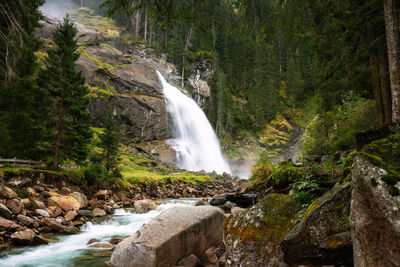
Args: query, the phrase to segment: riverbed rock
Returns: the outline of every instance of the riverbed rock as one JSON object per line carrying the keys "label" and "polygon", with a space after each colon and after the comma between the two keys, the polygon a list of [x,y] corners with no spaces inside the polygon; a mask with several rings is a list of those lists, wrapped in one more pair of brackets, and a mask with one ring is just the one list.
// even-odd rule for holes
{"label": "riverbed rock", "polygon": [[20,199],[13,198],[15,199],[10,199],[6,202],[6,206],[12,211],[12,213],[16,214],[20,214],[24,212],[24,208],[25,208],[24,204],[22,203]]}
{"label": "riverbed rock", "polygon": [[66,222],[71,221],[79,214],[75,211],[69,211],[65,214],[64,218]]}
{"label": "riverbed rock", "polygon": [[10,188],[6,186],[1,186],[0,189],[0,196],[3,198],[9,199],[14,198],[18,197],[17,196],[16,192]]}
{"label": "riverbed rock", "polygon": [[56,231],[63,232],[65,227],[55,219],[53,218],[44,218],[43,221],[43,223],[52,229]]}
{"label": "riverbed rock", "polygon": [[227,256],[227,263],[231,266],[280,266],[283,262],[283,254],[280,247],[280,242],[291,229],[295,225],[297,212],[301,209],[300,204],[289,195],[281,194],[269,194],[259,201],[256,205],[245,211],[228,217],[225,221],[224,226],[224,232]]}
{"label": "riverbed rock", "polygon": [[21,225],[17,224],[12,221],[5,219],[1,217],[0,218],[0,231],[15,230],[21,230],[24,228]]}
{"label": "riverbed rock", "polygon": [[42,217],[46,217],[46,218],[50,217],[50,215],[46,210],[40,209],[36,209],[35,212],[36,214],[42,216]]}
{"label": "riverbed rock", "polygon": [[[372,164],[366,157],[360,155],[355,158],[354,166],[352,172],[352,180],[354,187],[352,194],[350,220],[354,251],[354,266],[399,266],[400,260],[400,197],[391,195],[388,189],[388,185],[380,179],[387,173],[387,171]],[[393,186],[399,187],[399,183]]]}
{"label": "riverbed rock", "polygon": [[17,221],[22,225],[29,227],[38,227],[39,225],[40,224],[33,219],[29,217],[25,216],[21,214],[20,214],[18,215],[17,216]]}
{"label": "riverbed rock", "polygon": [[80,208],[80,202],[73,197],[69,196],[63,196],[59,197],[55,196],[56,197],[49,197],[47,201],[49,206],[56,206],[60,208],[65,211],[69,211],[71,210],[78,211]]}
{"label": "riverbed rock", "polygon": [[11,218],[13,213],[7,208],[4,204],[0,203],[0,215],[8,219],[10,219]]}
{"label": "riverbed rock", "polygon": [[174,266],[182,259],[192,254],[199,257],[203,254],[205,250],[212,246],[217,246],[223,241],[223,235],[222,224],[225,217],[219,208],[208,206],[200,206],[198,207],[173,207],[163,212],[151,221],[143,226],[132,236],[119,243],[115,248],[111,258],[111,264],[116,267],[121,266],[127,267],[140,266],[146,267],[165,266]]}
{"label": "riverbed rock", "polygon": [[148,212],[150,210],[154,210],[156,209],[156,205],[152,200],[146,199],[144,200],[139,200],[134,202],[134,206],[136,213],[138,213],[139,214]]}
{"label": "riverbed rock", "polygon": [[194,255],[193,254],[185,258],[180,261],[179,260],[178,266],[187,267],[202,267],[203,265],[201,261]]}
{"label": "riverbed rock", "polygon": [[32,196],[29,200],[29,206],[30,206],[32,210],[40,209],[45,210],[46,208],[45,204],[41,201],[33,197]]}
{"label": "riverbed rock", "polygon": [[62,209],[58,208],[60,207],[53,206],[49,206],[48,209],[54,217],[57,217],[62,215],[63,213]]}
{"label": "riverbed rock", "polygon": [[345,239],[340,240],[333,236],[342,233],[349,232],[349,208],[351,193],[351,182],[334,188],[312,203],[308,208],[304,217],[298,225],[290,231],[290,233],[282,240],[281,245],[284,255],[285,262],[294,265],[320,265],[353,266],[353,253],[351,240]]}
{"label": "riverbed rock", "polygon": [[93,215],[93,212],[89,210],[79,210],[78,213],[79,216],[90,217],[94,216]]}
{"label": "riverbed rock", "polygon": [[26,229],[26,230],[13,233],[10,237],[13,244],[20,245],[30,245],[34,243],[35,237],[36,235],[33,230],[29,229]]}
{"label": "riverbed rock", "polygon": [[80,204],[80,208],[86,208],[88,206],[88,202],[87,197],[83,194],[79,192],[75,192],[77,191],[71,193],[68,195],[76,199]]}
{"label": "riverbed rock", "polygon": [[96,207],[93,211],[93,217],[99,217],[106,216],[106,212],[104,210],[97,208]]}
{"label": "riverbed rock", "polygon": [[94,198],[95,197],[99,199],[104,200],[107,196],[109,194],[108,190],[99,190],[94,194]]}

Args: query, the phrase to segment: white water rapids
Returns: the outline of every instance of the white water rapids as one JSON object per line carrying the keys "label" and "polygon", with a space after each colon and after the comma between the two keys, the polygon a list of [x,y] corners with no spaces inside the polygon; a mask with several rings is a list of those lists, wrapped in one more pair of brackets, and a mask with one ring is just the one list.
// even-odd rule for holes
{"label": "white water rapids", "polygon": [[[129,236],[134,234],[143,224],[148,222],[163,211],[173,206],[181,206],[194,205],[195,199],[177,199],[168,201],[164,204],[158,206],[156,210],[143,214],[139,214],[121,209],[115,211],[112,219],[99,224],[89,222],[82,227],[82,231],[77,235],[60,236],[58,242],[47,245],[43,245],[36,247],[25,247],[12,252],[4,257],[0,259],[0,266],[15,267],[28,267],[39,266],[43,267],[74,266],[100,266],[105,260],[100,258],[100,262],[96,261],[96,257],[86,256],[86,261],[80,260],[79,257],[85,257],[88,251],[93,251],[87,243],[90,239],[95,238],[99,240],[99,243],[107,243],[114,236]],[[102,251],[102,249],[94,249],[97,251]]]}
{"label": "white water rapids", "polygon": [[177,151],[177,163],[180,168],[192,171],[198,171],[203,170],[209,172],[215,171],[220,174],[224,172],[231,173],[229,165],[222,153],[218,139],[212,127],[203,111],[192,98],[188,97],[178,89],[167,82],[161,74],[157,70],[157,73],[161,82],[166,99],[167,110],[171,116],[174,124],[173,139],[168,140],[168,144]]}

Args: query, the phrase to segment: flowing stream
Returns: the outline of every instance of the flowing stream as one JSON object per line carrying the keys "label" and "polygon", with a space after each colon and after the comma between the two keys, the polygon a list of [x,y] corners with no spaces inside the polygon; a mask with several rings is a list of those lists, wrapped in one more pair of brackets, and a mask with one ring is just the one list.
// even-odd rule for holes
{"label": "flowing stream", "polygon": [[[129,236],[135,233],[143,224],[148,222],[163,211],[173,206],[181,206],[194,205],[196,199],[177,199],[175,200],[169,200],[165,203],[157,207],[157,209],[144,214],[137,214],[128,210],[120,209],[115,211],[114,214],[102,222],[98,223],[89,222],[82,226],[82,230],[79,234],[73,235],[64,235],[56,236],[57,242],[46,245],[31,247],[22,247],[9,252],[0,259],[0,266],[15,267],[35,267],[39,266],[44,267],[74,266],[79,267],[100,266],[109,259],[109,255],[104,256],[99,252],[104,252],[108,249],[100,248],[90,248],[91,245],[109,244],[108,241],[115,236]],[[95,238],[99,241],[89,245],[87,243],[91,238]]]}
{"label": "flowing stream", "polygon": [[212,127],[203,111],[192,98],[188,97],[178,89],[167,82],[161,74],[157,70],[157,73],[161,82],[166,99],[167,110],[171,116],[174,124],[173,139],[168,140],[168,144],[177,151],[177,163],[180,168],[192,171],[198,171],[203,170],[209,172],[215,171],[220,174],[224,172],[231,173],[229,165],[222,153],[218,139]]}

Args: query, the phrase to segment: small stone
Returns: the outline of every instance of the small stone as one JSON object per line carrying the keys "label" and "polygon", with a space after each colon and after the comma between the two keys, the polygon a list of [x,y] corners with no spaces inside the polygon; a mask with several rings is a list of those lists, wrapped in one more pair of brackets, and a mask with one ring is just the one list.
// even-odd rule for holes
{"label": "small stone", "polygon": [[55,218],[56,217],[61,216],[63,213],[63,211],[59,208],[55,206],[49,206],[48,208]]}
{"label": "small stone", "polygon": [[29,186],[26,190],[29,195],[32,196],[37,196],[38,194],[36,190],[30,187]]}
{"label": "small stone", "polygon": [[197,200],[195,204],[195,206],[200,206],[209,205],[207,198],[203,198],[198,200]]}
{"label": "small stone", "polygon": [[90,239],[87,243],[89,245],[94,243],[99,242],[99,240],[95,238]]}
{"label": "small stone", "polygon": [[135,201],[134,206],[136,213],[140,214],[148,212],[150,210],[154,210],[156,209],[156,205],[153,201],[149,199],[144,199],[146,200],[141,200]]}
{"label": "small stone", "polygon": [[65,221],[71,221],[79,214],[75,211],[68,211],[64,217]]}
{"label": "small stone", "polygon": [[41,201],[35,198],[29,198],[30,202],[29,202],[31,207],[33,210],[40,209],[45,210],[46,208],[45,204]]}
{"label": "small stone", "polygon": [[104,210],[97,208],[96,207],[93,211],[93,217],[99,217],[106,216],[106,212]]}
{"label": "small stone", "polygon": [[22,230],[23,228],[23,227],[17,224],[12,221],[5,219],[1,217],[0,218],[0,231],[6,231],[11,229],[12,230]]}
{"label": "small stone", "polygon": [[121,237],[112,237],[109,242],[111,244],[115,245],[122,241],[124,239]]}
{"label": "small stone", "polygon": [[178,264],[178,266],[189,267],[199,267],[203,266],[201,262],[196,256],[192,254],[192,255],[189,256],[181,260]]}
{"label": "small stone", "polygon": [[93,244],[88,247],[91,248],[98,248],[105,249],[109,249],[113,248],[113,245],[108,243],[96,243],[98,244]]}
{"label": "small stone", "polygon": [[108,194],[108,190],[101,190],[97,191],[94,195],[94,197],[98,198],[99,199],[104,200]]}
{"label": "small stone", "polygon": [[216,248],[214,247],[210,247],[212,248],[207,249],[204,254],[204,262],[207,263],[215,264],[218,260],[218,258],[216,254]]}
{"label": "small stone", "polygon": [[36,208],[35,213],[43,217],[47,217],[46,218],[50,217],[49,213],[45,210],[41,209],[37,209]]}
{"label": "small stone", "polygon": [[93,215],[92,211],[88,210],[79,210],[78,213],[79,216],[90,217],[94,216]]}

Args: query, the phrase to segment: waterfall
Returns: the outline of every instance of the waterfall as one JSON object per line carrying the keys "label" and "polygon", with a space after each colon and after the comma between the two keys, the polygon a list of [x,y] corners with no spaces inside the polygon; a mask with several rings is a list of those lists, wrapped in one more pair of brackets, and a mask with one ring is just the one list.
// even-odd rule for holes
{"label": "waterfall", "polygon": [[166,82],[163,76],[157,71],[160,80],[162,85],[164,94],[166,98],[166,105],[168,113],[170,114],[174,124],[173,138],[168,140],[168,144],[177,151],[177,163],[180,168],[192,171],[196,171],[203,170],[209,172],[215,171],[220,174],[224,172],[231,173],[229,165],[223,155],[221,149],[219,142],[215,133],[205,114],[195,101],[180,91],[180,90]]}

